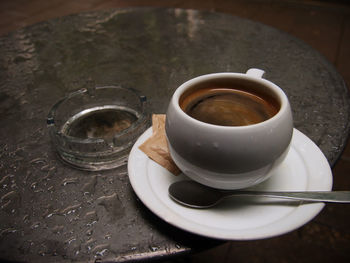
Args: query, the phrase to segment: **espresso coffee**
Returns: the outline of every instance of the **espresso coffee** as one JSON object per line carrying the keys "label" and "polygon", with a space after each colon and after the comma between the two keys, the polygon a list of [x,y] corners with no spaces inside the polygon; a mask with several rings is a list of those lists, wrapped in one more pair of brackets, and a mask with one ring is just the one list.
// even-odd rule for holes
{"label": "espresso coffee", "polygon": [[215,125],[226,126],[243,126],[255,124],[265,121],[274,116],[279,111],[279,106],[277,102],[273,97],[266,94],[260,94],[256,93],[250,89],[245,89],[244,87],[218,86],[213,85],[213,86],[203,88],[195,89],[184,95],[180,98],[180,108],[190,116],[200,121]]}

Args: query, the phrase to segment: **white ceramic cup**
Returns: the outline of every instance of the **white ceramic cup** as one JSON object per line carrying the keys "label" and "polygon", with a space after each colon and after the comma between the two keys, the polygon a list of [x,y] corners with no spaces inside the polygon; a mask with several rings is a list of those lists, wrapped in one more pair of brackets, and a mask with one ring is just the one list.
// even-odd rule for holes
{"label": "white ceramic cup", "polygon": [[[166,134],[171,156],[177,165],[185,175],[198,182],[211,187],[222,189],[238,189],[253,186],[267,179],[275,168],[280,164],[288,153],[293,131],[293,120],[290,105],[287,97],[280,87],[263,78],[264,71],[257,69],[249,69],[246,74],[238,73],[217,73],[200,76],[190,80],[181,85],[174,93],[169,104],[166,117]],[[219,126],[200,121],[191,117],[180,108],[179,102],[182,95],[190,89],[200,88],[203,83],[223,80],[234,85],[247,85],[255,88],[274,97],[280,106],[279,110],[276,115],[260,123],[244,126]]]}

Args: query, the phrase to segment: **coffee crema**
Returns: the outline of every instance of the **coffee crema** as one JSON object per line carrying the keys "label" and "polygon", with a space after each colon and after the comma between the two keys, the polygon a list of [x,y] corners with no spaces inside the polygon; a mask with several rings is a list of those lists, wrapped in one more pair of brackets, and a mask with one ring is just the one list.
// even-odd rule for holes
{"label": "coffee crema", "polygon": [[196,89],[182,95],[179,102],[182,110],[190,116],[200,121],[211,124],[223,126],[245,126],[259,123],[267,120],[274,116],[278,112],[280,107],[278,102],[273,98],[265,94],[263,95],[253,92],[248,89],[231,87],[223,87],[219,85],[218,87],[214,86]]}

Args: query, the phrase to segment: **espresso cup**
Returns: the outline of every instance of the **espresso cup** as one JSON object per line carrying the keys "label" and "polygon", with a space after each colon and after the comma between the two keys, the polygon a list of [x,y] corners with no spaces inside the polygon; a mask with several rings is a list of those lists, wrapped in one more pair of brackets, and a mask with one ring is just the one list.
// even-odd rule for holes
{"label": "espresso cup", "polygon": [[246,74],[238,73],[217,73],[200,76],[190,80],[181,85],[173,94],[166,115],[165,130],[171,157],[184,174],[195,181],[211,187],[222,189],[237,189],[249,187],[260,183],[268,178],[276,167],[283,161],[288,152],[293,132],[293,121],[290,105],[287,97],[280,87],[263,78],[264,71],[257,69],[249,69]]}

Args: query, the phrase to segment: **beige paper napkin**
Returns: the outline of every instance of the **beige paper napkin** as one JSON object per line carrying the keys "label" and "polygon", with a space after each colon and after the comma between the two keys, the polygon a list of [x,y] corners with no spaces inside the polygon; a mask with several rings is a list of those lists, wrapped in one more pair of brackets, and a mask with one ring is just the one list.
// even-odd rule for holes
{"label": "beige paper napkin", "polygon": [[172,173],[172,174],[177,175],[181,173],[180,169],[176,165],[172,159],[170,155],[165,133],[165,122],[166,114],[152,114],[152,131],[153,133],[151,137],[146,140],[143,144],[139,146],[139,149],[143,151],[148,157],[162,166]]}

